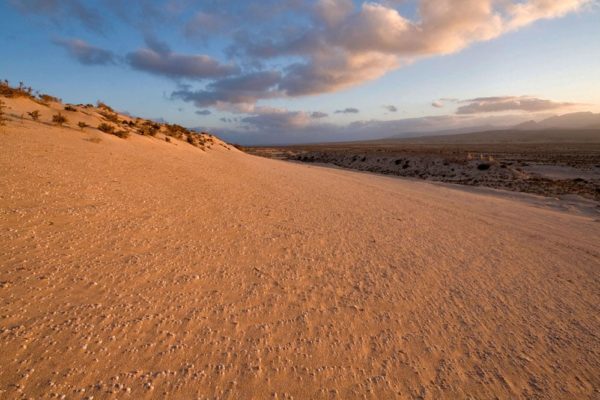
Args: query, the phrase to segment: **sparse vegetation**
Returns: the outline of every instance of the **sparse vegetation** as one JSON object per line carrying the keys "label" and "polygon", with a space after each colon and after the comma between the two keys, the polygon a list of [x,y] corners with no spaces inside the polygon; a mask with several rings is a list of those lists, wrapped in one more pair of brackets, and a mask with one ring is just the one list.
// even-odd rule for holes
{"label": "sparse vegetation", "polygon": [[60,126],[68,122],[68,119],[59,112],[58,114],[53,115],[52,120],[52,122]]}
{"label": "sparse vegetation", "polygon": [[182,139],[189,134],[191,134],[189,130],[179,125],[175,124],[165,124],[166,131],[166,135],[180,139]]}
{"label": "sparse vegetation", "polygon": [[56,102],[60,102],[61,101],[59,98],[45,94],[41,94],[40,96],[39,94],[39,99],[44,103]]}
{"label": "sparse vegetation", "polygon": [[111,111],[102,111],[101,110],[100,115],[108,121],[118,124],[119,122],[118,115],[115,113]]}
{"label": "sparse vegetation", "polygon": [[111,107],[104,103],[98,100],[97,103],[97,107],[105,110],[109,112],[114,113],[114,111]]}
{"label": "sparse vegetation", "polygon": [[138,130],[137,132],[141,135],[153,136],[157,136],[156,135],[160,129],[160,125],[156,123],[154,123],[150,121],[145,121]]}
{"label": "sparse vegetation", "polygon": [[[95,111],[106,121],[99,124],[96,128],[102,132],[126,139],[133,132],[143,135],[155,137],[160,132],[164,133],[166,142],[171,143],[173,138],[179,139],[204,150],[206,146],[210,147],[214,142],[213,136],[205,132],[199,133],[176,124],[164,124],[140,118],[133,119],[127,118],[121,119],[119,114],[102,101],[98,101],[96,106],[89,104],[70,104],[62,105],[64,112],[80,112],[91,117],[95,114],[85,110],[97,107]],[[25,96],[40,104],[47,106],[52,102],[61,103],[61,99],[50,95],[40,93],[20,83],[18,87],[14,88],[10,86],[8,80],[0,81],[0,96],[11,97]],[[52,123],[59,126],[69,124],[69,119],[60,111],[51,117]],[[41,114],[38,109],[15,116],[23,122],[28,115],[33,121],[40,121]],[[4,112],[5,104],[0,101],[0,125],[4,125],[7,120]],[[82,131],[91,126],[80,120],[77,125]]]}
{"label": "sparse vegetation", "polygon": [[115,130],[114,126],[111,125],[106,123],[102,123],[98,126],[98,130],[99,130],[105,133],[114,134]]}
{"label": "sparse vegetation", "polygon": [[0,126],[4,126],[6,120],[4,112],[5,104],[1,99],[0,102]]}
{"label": "sparse vegetation", "polygon": [[28,114],[31,118],[34,121],[38,121],[40,116],[40,112],[37,110],[35,110],[31,112],[28,112]]}
{"label": "sparse vegetation", "polygon": [[121,138],[125,138],[129,137],[129,133],[127,131],[123,130],[118,130],[113,126],[109,124],[105,123],[101,123],[98,127],[99,130],[105,133],[114,135]]}
{"label": "sparse vegetation", "polygon": [[97,143],[96,144],[101,142],[102,140],[100,138],[96,137],[90,137],[92,138],[87,138],[83,140],[85,140],[93,143]]}
{"label": "sparse vegetation", "polygon": [[20,82],[18,87],[15,88],[11,87],[8,80],[0,81],[0,95],[8,98],[19,97],[23,97],[34,98],[33,91],[31,87],[27,87],[23,85],[23,82]]}
{"label": "sparse vegetation", "polygon": [[118,137],[124,139],[129,137],[129,133],[127,131],[123,130],[117,130],[119,131],[115,131],[113,134]]}

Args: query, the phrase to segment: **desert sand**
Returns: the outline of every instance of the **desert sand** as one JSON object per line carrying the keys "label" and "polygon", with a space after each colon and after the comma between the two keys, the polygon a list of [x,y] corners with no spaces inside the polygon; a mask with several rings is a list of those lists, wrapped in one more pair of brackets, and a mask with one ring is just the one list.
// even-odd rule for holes
{"label": "desert sand", "polygon": [[204,151],[185,142],[135,135],[125,140],[90,128],[74,128],[75,116],[65,128],[13,117],[32,108],[41,108],[43,121],[53,112],[25,99],[7,99],[10,121],[0,131],[0,398],[130,399],[470,399],[600,399],[600,224],[597,216],[561,211],[488,193],[472,193],[453,186],[291,163],[248,155],[218,142]]}

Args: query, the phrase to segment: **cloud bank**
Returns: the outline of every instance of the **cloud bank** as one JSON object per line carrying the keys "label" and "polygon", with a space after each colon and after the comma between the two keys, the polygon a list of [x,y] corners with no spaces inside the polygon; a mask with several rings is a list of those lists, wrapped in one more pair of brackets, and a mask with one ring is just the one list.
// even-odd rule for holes
{"label": "cloud bank", "polygon": [[71,56],[83,65],[107,65],[116,63],[116,56],[111,51],[96,47],[80,39],[56,39],[54,43],[66,49],[70,56]]}
{"label": "cloud bank", "polygon": [[[580,9],[591,0],[461,0],[419,0],[417,16],[411,19],[402,15],[392,1],[384,2],[366,1],[358,6],[351,0],[319,0],[303,10],[307,14],[308,26],[276,26],[266,30],[256,30],[244,25],[238,30],[228,52],[249,64],[262,65],[271,60],[285,64],[279,70],[262,72],[277,74],[277,79],[247,95],[235,95],[229,87],[226,94],[220,93],[218,81],[207,90],[201,89],[188,94],[178,93],[178,97],[194,101],[202,97],[202,106],[214,105],[223,100],[234,102],[254,102],[275,97],[293,97],[333,92],[378,78],[388,72],[426,57],[455,53],[474,43],[493,39],[542,19],[557,18]],[[296,2],[288,1],[282,7],[297,7]],[[238,78],[244,80],[247,74],[243,72]],[[200,19],[206,19],[208,14],[202,14]],[[216,15],[210,15],[212,22]]]}
{"label": "cloud bank", "polygon": [[[594,0],[416,0],[416,14],[404,16],[397,0],[375,0],[358,2],[351,0],[266,0],[259,2],[242,2],[231,0],[196,2],[187,0],[139,1],[127,6],[117,0],[104,0],[94,5],[80,0],[9,0],[12,5],[24,13],[43,15],[67,24],[72,16],[91,31],[101,32],[110,29],[111,20],[118,19],[134,27],[146,38],[146,46],[129,52],[124,59],[131,68],[180,81],[187,80],[197,85],[177,89],[171,97],[195,103],[199,108],[222,107],[224,102],[245,109],[264,99],[305,96],[334,92],[378,78],[391,71],[425,58],[455,53],[475,43],[490,40],[527,26],[539,20],[558,18],[581,9]],[[188,54],[172,51],[168,46],[152,39],[152,32],[162,29],[174,31],[183,40],[218,43],[222,54]],[[110,63],[110,55],[96,48],[85,48],[82,43],[62,43],[75,57],[85,64]]]}

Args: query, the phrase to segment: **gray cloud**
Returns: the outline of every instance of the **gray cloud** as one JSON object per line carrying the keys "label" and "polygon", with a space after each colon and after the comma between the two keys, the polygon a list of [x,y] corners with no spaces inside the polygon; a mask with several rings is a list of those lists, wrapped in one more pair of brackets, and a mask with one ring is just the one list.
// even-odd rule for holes
{"label": "gray cloud", "polygon": [[305,112],[299,111],[284,111],[276,110],[274,111],[269,111],[246,117],[241,119],[241,122],[245,123],[256,129],[267,131],[280,131],[284,134],[286,129],[296,129],[305,127],[309,125],[311,121],[311,115]]}
{"label": "gray cloud", "polygon": [[310,117],[314,119],[320,119],[328,117],[328,115],[327,113],[319,112],[312,112],[311,114],[310,112]]}
{"label": "gray cloud", "polygon": [[195,112],[198,115],[205,116],[210,115],[213,113],[209,110],[199,110]]}
{"label": "gray cloud", "polygon": [[139,49],[127,55],[126,59],[130,66],[136,69],[154,74],[161,75],[176,79],[182,79],[199,80],[219,78],[239,73],[239,67],[229,64],[223,64],[216,60],[206,55],[188,55],[172,52],[168,45],[158,40],[150,35],[146,35],[145,40],[148,48]]}
{"label": "gray cloud", "polygon": [[82,40],[78,39],[58,39],[53,41],[54,43],[66,49],[70,55],[82,64],[87,65],[107,65],[116,63],[116,56],[111,51],[93,46]]}
{"label": "gray cloud", "polygon": [[457,114],[469,114],[490,113],[510,111],[519,111],[534,112],[549,111],[563,109],[575,106],[575,103],[559,102],[527,96],[504,96],[502,97],[484,97],[461,101],[464,105],[458,107]]}
{"label": "gray cloud", "polygon": [[335,113],[336,114],[355,114],[359,113],[359,110],[356,108],[351,107],[340,110],[336,110]]}
{"label": "gray cloud", "polygon": [[223,79],[215,81],[207,85],[205,89],[196,91],[185,88],[173,92],[172,97],[178,99],[194,103],[199,107],[215,106],[221,103],[246,104],[253,104],[259,99],[270,97],[276,97],[280,96],[277,90],[277,86],[281,78],[281,74],[276,71],[262,71]]}
{"label": "gray cloud", "polygon": [[177,79],[183,78],[197,80],[227,76],[238,71],[237,67],[230,65],[225,65],[210,57],[205,55],[186,55],[169,52],[170,53],[160,53],[152,49],[140,49],[128,54],[126,58],[131,67],[140,70]]}
{"label": "gray cloud", "polygon": [[386,106],[382,106],[387,110],[389,111],[387,112],[391,112],[394,113],[398,111],[397,107],[393,105],[384,105]]}
{"label": "gray cloud", "polygon": [[213,35],[217,32],[219,32],[227,27],[226,20],[220,15],[200,11],[193,16],[186,24],[184,28],[184,33],[187,37],[194,38],[200,38],[206,40],[207,36],[207,31]]}
{"label": "gray cloud", "polygon": [[437,108],[443,108],[445,106],[443,101],[441,100],[436,100],[431,103],[431,105],[432,107]]}
{"label": "gray cloud", "polygon": [[49,17],[52,20],[58,25],[63,25],[71,20],[77,20],[85,27],[96,32],[103,32],[106,27],[106,22],[101,13],[90,7],[80,0],[9,0],[9,3],[21,12],[27,14],[31,14]]}

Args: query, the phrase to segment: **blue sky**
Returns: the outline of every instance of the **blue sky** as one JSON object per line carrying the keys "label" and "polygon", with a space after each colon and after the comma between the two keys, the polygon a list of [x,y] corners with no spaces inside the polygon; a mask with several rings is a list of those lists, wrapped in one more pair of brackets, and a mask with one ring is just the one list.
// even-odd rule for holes
{"label": "blue sky", "polygon": [[123,2],[116,0],[8,0],[0,3],[0,43],[4,55],[0,65],[0,78],[21,82],[74,103],[92,103],[99,99],[132,114],[211,130],[231,140],[246,143],[363,139],[428,130],[446,129],[469,125],[509,125],[518,121],[582,110],[600,111],[600,7],[591,0],[535,0],[521,1],[471,0],[390,0],[384,1],[318,0],[206,1],[178,0]]}

